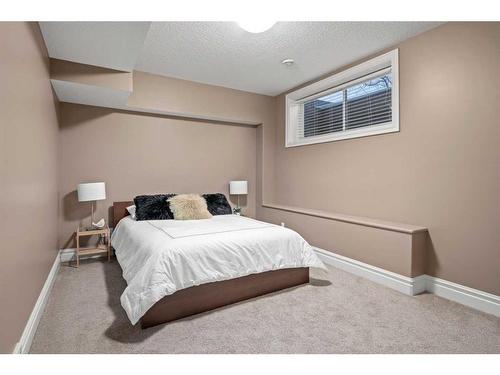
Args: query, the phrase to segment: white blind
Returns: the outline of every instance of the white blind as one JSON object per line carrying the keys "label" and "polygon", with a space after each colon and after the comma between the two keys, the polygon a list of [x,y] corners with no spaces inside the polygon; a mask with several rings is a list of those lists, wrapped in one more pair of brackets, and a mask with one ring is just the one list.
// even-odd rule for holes
{"label": "white blind", "polygon": [[300,100],[296,101],[292,112],[294,117],[297,137],[302,139],[334,133],[347,132],[351,130],[385,124],[392,122],[392,75],[390,67],[351,82],[332,88]]}

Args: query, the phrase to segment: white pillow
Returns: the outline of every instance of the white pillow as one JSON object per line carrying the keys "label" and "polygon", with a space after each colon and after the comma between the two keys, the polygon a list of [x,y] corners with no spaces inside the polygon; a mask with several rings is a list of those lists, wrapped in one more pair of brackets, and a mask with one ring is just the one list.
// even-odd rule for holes
{"label": "white pillow", "polygon": [[136,206],[134,205],[133,205],[126,207],[126,208],[130,215],[133,220],[136,220]]}

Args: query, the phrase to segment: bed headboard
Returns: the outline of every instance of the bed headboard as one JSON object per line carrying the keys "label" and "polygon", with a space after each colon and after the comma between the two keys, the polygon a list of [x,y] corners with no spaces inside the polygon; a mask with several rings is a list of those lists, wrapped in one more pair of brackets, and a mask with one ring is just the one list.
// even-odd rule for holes
{"label": "bed headboard", "polygon": [[126,210],[126,206],[127,207],[134,204],[134,202],[132,201],[122,201],[120,202],[113,202],[113,214],[112,227],[115,227],[118,222],[123,218],[129,215],[128,211]]}

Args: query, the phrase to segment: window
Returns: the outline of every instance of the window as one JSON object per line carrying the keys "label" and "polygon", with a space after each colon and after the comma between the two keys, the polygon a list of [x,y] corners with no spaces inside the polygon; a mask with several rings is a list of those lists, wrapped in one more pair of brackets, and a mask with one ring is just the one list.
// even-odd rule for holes
{"label": "window", "polygon": [[316,143],[320,143],[399,131],[399,122],[398,109],[399,105],[398,84],[398,49],[390,52],[293,92],[286,96],[286,147],[290,147]]}

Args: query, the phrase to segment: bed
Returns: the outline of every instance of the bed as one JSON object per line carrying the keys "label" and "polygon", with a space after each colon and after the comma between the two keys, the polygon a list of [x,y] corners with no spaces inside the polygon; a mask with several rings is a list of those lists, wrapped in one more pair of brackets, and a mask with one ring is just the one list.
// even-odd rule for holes
{"label": "bed", "polygon": [[210,310],[255,297],[309,282],[309,267],[325,267],[302,237],[290,229],[236,215],[222,215],[203,220],[164,220],[136,221],[129,216],[126,208],[134,202],[113,202],[113,231],[111,242],[127,285],[121,297],[121,303],[133,325],[140,322],[142,328],[146,328]]}

